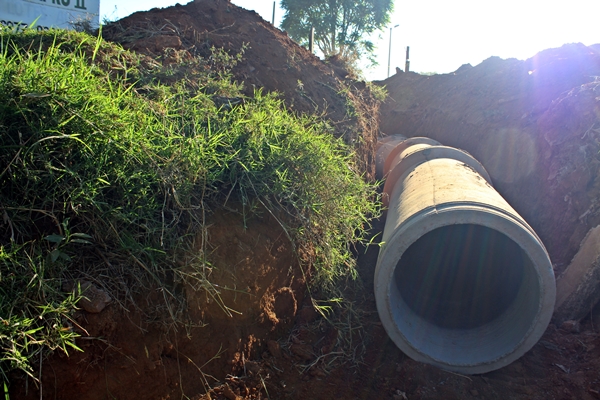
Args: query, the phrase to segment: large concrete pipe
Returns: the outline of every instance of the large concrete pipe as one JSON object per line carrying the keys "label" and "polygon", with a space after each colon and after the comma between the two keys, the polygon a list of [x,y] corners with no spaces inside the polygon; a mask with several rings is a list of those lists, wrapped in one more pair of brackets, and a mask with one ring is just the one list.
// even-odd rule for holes
{"label": "large concrete pipe", "polygon": [[542,336],[552,316],[556,290],[553,270],[547,252],[535,232],[493,188],[489,176],[481,164],[466,152],[441,145],[430,139],[394,137],[385,140],[379,148],[378,169],[385,176],[384,201],[389,204],[375,276],[375,293],[379,316],[389,336],[404,353],[415,360],[431,364],[444,369],[469,374],[484,373],[506,366],[527,352]]}

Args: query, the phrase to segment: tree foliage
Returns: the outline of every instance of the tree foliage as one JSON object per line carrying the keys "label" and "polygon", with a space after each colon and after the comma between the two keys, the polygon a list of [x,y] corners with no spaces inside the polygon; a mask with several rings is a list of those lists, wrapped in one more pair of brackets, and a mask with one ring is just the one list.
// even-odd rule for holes
{"label": "tree foliage", "polygon": [[311,27],[315,28],[315,44],[326,58],[336,55],[344,59],[359,57],[365,54],[371,56],[374,49],[374,44],[366,38],[372,33],[385,27],[390,22],[390,15],[393,10],[393,0],[281,0],[281,7],[286,11],[280,28],[287,31],[291,38],[304,45],[308,43]]}

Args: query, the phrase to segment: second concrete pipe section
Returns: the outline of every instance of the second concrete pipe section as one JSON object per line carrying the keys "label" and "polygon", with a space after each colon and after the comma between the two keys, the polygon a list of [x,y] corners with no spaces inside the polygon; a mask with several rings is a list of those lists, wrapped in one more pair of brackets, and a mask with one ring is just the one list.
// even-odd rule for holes
{"label": "second concrete pipe section", "polygon": [[380,252],[375,273],[375,294],[379,316],[389,336],[402,351],[413,359],[452,371],[469,374],[485,373],[505,366],[519,358],[535,344],[545,331],[553,312],[556,290],[553,270],[547,251],[534,231],[492,186],[490,178],[482,165],[466,152],[441,145],[432,139],[389,136],[378,143],[377,172],[385,178],[384,202],[388,207]]}

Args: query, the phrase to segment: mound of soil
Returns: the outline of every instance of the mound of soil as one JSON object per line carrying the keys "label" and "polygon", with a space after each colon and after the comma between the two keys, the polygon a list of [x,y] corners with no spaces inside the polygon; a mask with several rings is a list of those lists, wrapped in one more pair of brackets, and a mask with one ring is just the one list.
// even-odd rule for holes
{"label": "mound of soil", "polygon": [[[208,230],[197,234],[198,254],[207,254],[210,283],[198,279],[180,288],[187,297],[188,327],[167,326],[152,318],[161,291],[134,294],[148,308],[123,311],[115,302],[99,313],[80,311],[75,320],[88,334],[76,343],[86,351],[67,357],[58,353],[45,362],[41,371],[43,393],[29,380],[28,385],[12,385],[10,398],[153,399],[339,399],[600,399],[600,329],[593,315],[580,324],[550,325],[542,340],[522,358],[501,370],[478,376],[461,376],[415,362],[402,354],[388,338],[378,318],[372,291],[377,246],[359,250],[359,283],[348,285],[347,296],[355,300],[352,308],[322,317],[314,308],[305,284],[310,272],[299,267],[298,257],[276,219],[267,213],[248,219],[229,206],[212,214]],[[600,223],[599,183],[600,88],[594,77],[600,75],[599,48],[576,44],[545,51],[526,61],[490,59],[475,67],[463,66],[453,74],[426,76],[401,72],[383,82],[391,96],[381,109],[381,128],[384,133],[431,137],[472,153],[488,169],[497,189],[538,232],[550,252],[558,274],[568,263],[588,229]],[[301,112],[321,112],[334,123],[337,135],[352,143],[363,128],[368,142],[378,134],[377,108],[362,83],[352,81],[344,69],[321,61],[252,12],[245,11],[224,0],[197,0],[187,5],[135,14],[104,29],[105,37],[167,63],[176,61],[168,57],[209,56],[212,45],[236,52],[249,42],[243,61],[232,70],[251,96],[254,87],[281,93],[289,108]],[[339,94],[345,86],[366,114],[363,118],[348,117],[346,98]],[[365,169],[372,160],[372,146],[363,148]],[[374,234],[383,228],[381,221],[375,221]]]}
{"label": "mound of soil", "polygon": [[104,38],[120,44],[125,48],[150,56],[167,64],[196,56],[210,58],[212,47],[225,49],[228,53],[234,55],[243,51],[243,59],[232,70],[235,79],[244,84],[245,95],[252,97],[255,90],[261,90],[280,93],[289,109],[298,113],[313,113],[321,115],[332,123],[337,137],[342,137],[346,143],[356,146],[360,165],[370,178],[375,177],[372,156],[379,131],[377,115],[379,105],[364,82],[358,82],[339,60],[333,58],[324,62],[289,38],[287,33],[278,29],[254,12],[243,9],[232,4],[227,0],[195,0],[184,6],[178,5],[164,9],[153,9],[147,12],[136,13],[104,28],[102,34]]}
{"label": "mound of soil", "polygon": [[564,269],[579,247],[581,241],[590,228],[600,223],[598,204],[600,185],[599,174],[600,96],[600,53],[597,48],[572,43],[557,49],[546,50],[525,61],[492,57],[474,67],[465,64],[454,73],[430,76],[401,72],[379,83],[388,89],[390,98],[381,108],[381,128],[384,133],[431,137],[446,145],[466,150],[481,162],[489,172],[496,188],[536,231],[546,245],[558,273]]}

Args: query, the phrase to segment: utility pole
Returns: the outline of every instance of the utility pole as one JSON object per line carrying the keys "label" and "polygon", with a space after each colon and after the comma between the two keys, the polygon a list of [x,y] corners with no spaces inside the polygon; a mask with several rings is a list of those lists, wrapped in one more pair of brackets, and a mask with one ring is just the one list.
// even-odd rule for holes
{"label": "utility pole", "polygon": [[275,19],[276,2],[275,0],[273,3],[272,21],[272,25],[274,25]]}
{"label": "utility pole", "polygon": [[309,50],[312,54],[314,50],[314,27],[311,27],[310,31],[309,42]]}
{"label": "utility pole", "polygon": [[396,26],[390,27],[389,50],[388,59],[388,70],[387,77],[391,76],[390,75],[391,54],[392,48],[392,32],[393,28],[395,28],[399,26],[399,24],[394,25]]}
{"label": "utility pole", "polygon": [[409,72],[410,66],[410,62],[409,51],[410,47],[408,45],[406,48],[406,55],[405,68],[405,72]]}

